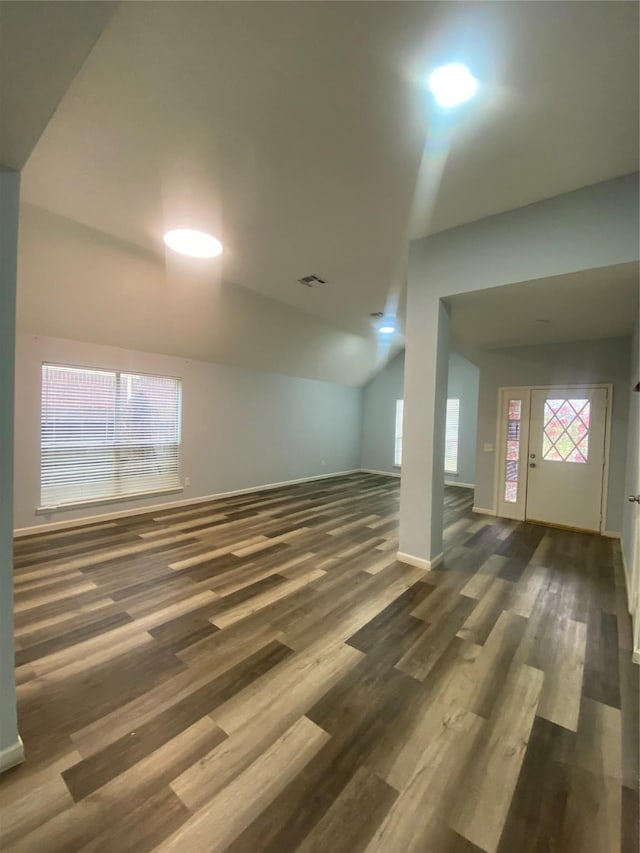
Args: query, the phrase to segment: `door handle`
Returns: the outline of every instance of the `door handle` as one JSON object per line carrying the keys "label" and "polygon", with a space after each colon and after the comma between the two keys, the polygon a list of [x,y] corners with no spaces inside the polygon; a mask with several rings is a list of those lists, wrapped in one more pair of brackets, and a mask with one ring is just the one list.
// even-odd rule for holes
{"label": "door handle", "polygon": [[631,502],[636,502],[640,504],[640,495],[632,495],[628,497],[628,501]]}

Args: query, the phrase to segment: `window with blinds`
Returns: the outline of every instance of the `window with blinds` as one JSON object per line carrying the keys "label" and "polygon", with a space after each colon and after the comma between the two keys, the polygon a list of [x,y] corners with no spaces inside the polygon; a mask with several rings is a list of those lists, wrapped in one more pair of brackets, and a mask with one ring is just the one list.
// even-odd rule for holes
{"label": "window with blinds", "polygon": [[459,417],[460,400],[457,398],[451,398],[447,400],[445,434],[445,472],[450,473],[458,473]]}
{"label": "window with blinds", "polygon": [[174,378],[44,364],[42,370],[41,426],[41,504],[43,508],[166,490],[179,487],[179,469],[181,381]]}
{"label": "window with blinds", "polygon": [[401,466],[402,460],[402,443],[403,421],[403,400],[401,399],[396,401],[395,435],[394,454],[394,465]]}

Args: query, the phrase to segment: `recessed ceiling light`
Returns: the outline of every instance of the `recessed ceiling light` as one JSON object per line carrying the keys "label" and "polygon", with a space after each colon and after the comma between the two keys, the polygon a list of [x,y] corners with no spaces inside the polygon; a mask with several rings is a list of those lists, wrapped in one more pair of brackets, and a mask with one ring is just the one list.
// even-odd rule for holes
{"label": "recessed ceiling light", "polygon": [[396,329],[394,324],[386,320],[383,324],[378,327],[378,332],[381,334],[391,334],[395,333]]}
{"label": "recessed ceiling light", "polygon": [[211,258],[219,255],[223,252],[223,247],[220,241],[207,233],[191,229],[174,229],[165,233],[164,238],[164,243],[173,250],[181,254],[197,258]]}
{"label": "recessed ceiling light", "polygon": [[437,102],[441,107],[448,108],[454,107],[465,102],[474,96],[478,89],[478,82],[466,66],[460,63],[452,63],[438,67],[433,71],[428,80],[428,85]]}

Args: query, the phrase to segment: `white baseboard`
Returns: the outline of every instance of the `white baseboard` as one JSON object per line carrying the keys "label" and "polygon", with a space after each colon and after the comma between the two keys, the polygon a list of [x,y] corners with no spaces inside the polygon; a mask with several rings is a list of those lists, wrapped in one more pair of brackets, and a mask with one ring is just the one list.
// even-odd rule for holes
{"label": "white baseboard", "polygon": [[433,569],[437,568],[443,561],[444,557],[444,553],[440,551],[440,553],[430,560],[430,568]]}
{"label": "white baseboard", "polygon": [[492,516],[496,516],[497,514],[495,510],[486,508],[479,507],[474,505],[471,510],[476,513],[481,514]]}
{"label": "white baseboard", "polygon": [[631,603],[634,597],[639,599],[637,607],[640,607],[640,598],[632,588],[632,584],[625,557],[624,548],[620,548],[620,553],[622,562],[628,611],[631,619],[631,625],[633,649],[632,654],[632,662],[636,664],[640,664],[640,609],[635,613]]}
{"label": "white baseboard", "polygon": [[359,471],[372,474],[393,477],[397,478],[401,477],[401,471],[393,472],[373,469],[365,468],[360,468]]}
{"label": "white baseboard", "polygon": [[[622,562],[628,613],[629,613],[631,621],[633,650],[632,659],[634,663],[640,664],[640,591],[636,592],[633,586],[631,575],[628,568],[625,556],[624,548],[620,548],[620,554]],[[632,602],[634,597],[637,601],[635,611]]]}
{"label": "white baseboard", "polygon": [[475,484],[461,482],[450,480],[445,479],[444,484],[450,486],[457,486],[462,488],[471,489],[475,489]]}
{"label": "white baseboard", "polygon": [[24,745],[19,735],[16,742],[10,746],[0,751],[0,773],[5,771],[23,762],[25,758]]}
{"label": "white baseboard", "polygon": [[427,570],[435,569],[443,561],[443,553],[438,554],[433,559],[429,560],[406,553],[398,551],[397,556],[398,561]]}
{"label": "white baseboard", "polygon": [[90,525],[119,518],[151,513],[176,508],[187,505],[195,505],[237,495],[269,490],[291,485],[358,473],[363,469],[351,469],[349,470],[329,473],[291,480],[250,487],[198,497],[188,498],[151,505],[78,518],[14,529],[14,536],[18,538],[40,533]]}

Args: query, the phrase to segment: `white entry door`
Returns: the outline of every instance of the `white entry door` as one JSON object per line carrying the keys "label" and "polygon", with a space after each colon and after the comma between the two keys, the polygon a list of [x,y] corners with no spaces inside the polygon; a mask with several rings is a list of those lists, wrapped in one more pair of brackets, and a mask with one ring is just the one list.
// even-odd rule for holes
{"label": "white entry door", "polygon": [[577,388],[531,389],[528,453],[525,519],[587,530],[600,531],[606,426],[607,388]]}

